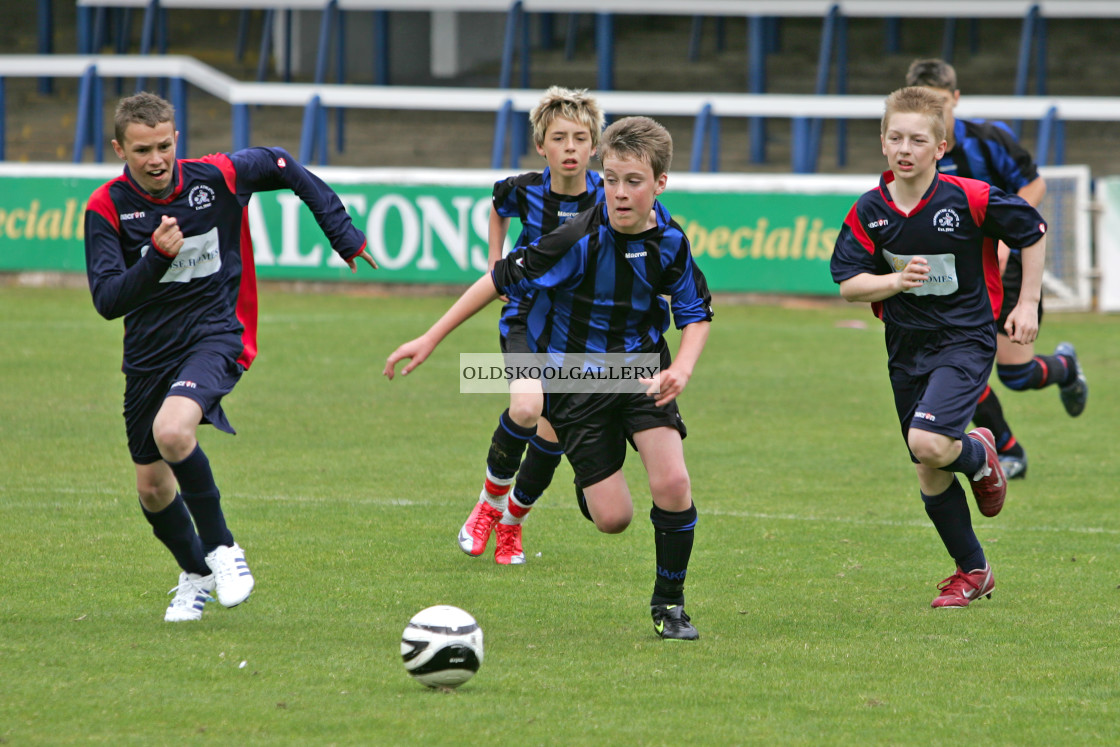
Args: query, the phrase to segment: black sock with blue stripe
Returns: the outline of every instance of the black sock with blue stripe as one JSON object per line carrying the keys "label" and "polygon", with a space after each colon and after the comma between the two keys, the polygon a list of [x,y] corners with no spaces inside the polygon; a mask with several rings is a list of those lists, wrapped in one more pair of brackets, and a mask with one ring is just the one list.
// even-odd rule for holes
{"label": "black sock with blue stripe", "polygon": [[681,512],[670,512],[653,505],[650,514],[655,536],[656,576],[651,605],[668,604],[683,604],[685,579],[694,541],[694,532],[697,520],[697,513],[694,505]]}
{"label": "black sock with blue stripe", "polygon": [[494,432],[487,458],[487,467],[493,476],[503,480],[512,479],[518,470],[526,447],[530,440],[536,433],[536,426],[525,428],[513,421],[507,408],[499,418],[499,424]]}
{"label": "black sock with blue stripe", "polygon": [[546,490],[550,484],[563,456],[563,451],[559,443],[548,441],[536,435],[530,439],[525,457],[518,471],[513,495],[524,507],[532,506]]}

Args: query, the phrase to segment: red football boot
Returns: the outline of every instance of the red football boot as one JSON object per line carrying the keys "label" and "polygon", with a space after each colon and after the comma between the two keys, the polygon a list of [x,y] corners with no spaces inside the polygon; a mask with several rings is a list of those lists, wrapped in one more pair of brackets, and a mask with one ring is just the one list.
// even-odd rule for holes
{"label": "red football boot", "polygon": [[996,450],[994,437],[988,428],[977,428],[966,435],[980,442],[984,447],[986,454],[986,463],[973,477],[970,483],[978,508],[985,517],[994,517],[1001,511],[1006,496],[1007,488],[1005,474]]}
{"label": "red football boot", "polygon": [[958,566],[956,573],[939,583],[937,588],[942,592],[932,601],[931,608],[960,608],[967,607],[971,602],[982,596],[989,598],[994,587],[994,579],[989,563],[985,568],[967,573],[962,571]]}

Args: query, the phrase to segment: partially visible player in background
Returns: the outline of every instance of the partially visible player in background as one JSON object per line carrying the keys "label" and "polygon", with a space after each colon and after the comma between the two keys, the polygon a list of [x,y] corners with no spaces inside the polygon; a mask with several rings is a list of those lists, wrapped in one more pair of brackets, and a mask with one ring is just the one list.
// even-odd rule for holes
{"label": "partially visible player in background", "polygon": [[124,316],[123,369],[125,376],[124,416],[141,508],[156,537],[165,544],[182,570],[164,620],[171,622],[198,620],[213,591],[223,606],[233,607],[247,599],[255,583],[244,554],[227,525],[210,463],[195,437],[199,424],[208,423],[234,434],[221,405],[256,355],[257,290],[246,208],[253,192],[291,188],[310,209],[335,250],[355,272],[357,257],[376,267],[362,233],[354,227],[337,194],[280,148],[254,148],[196,159],[177,159],[174,110],[169,102],[148,92],[121,99],[116,109],[114,151],[125,164],[124,173],[92,192],[85,217],[85,250],[89,285],[96,310],[108,320]]}
{"label": "partially visible player in background", "polygon": [[[1037,209],[1046,194],[1046,185],[1029,153],[1002,122],[958,119],[953,114],[960,97],[954,67],[940,59],[922,59],[913,61],[907,73],[906,85],[928,87],[942,98],[945,109],[948,149],[938,163],[939,172],[982,180],[1006,192],[1017,194]],[[998,336],[996,362],[997,376],[1009,389],[1020,391],[1043,388],[1055,383],[1059,386],[1060,398],[1068,414],[1075,417],[1083,412],[1088,396],[1087,383],[1073,345],[1068,342],[1059,342],[1052,356],[1035,355],[1034,344],[1013,344],[1002,327],[1018,300],[1023,277],[1020,249],[1000,242],[999,255],[1004,294],[997,325]],[[999,399],[989,385],[980,398],[974,418],[975,425],[990,429],[996,438],[997,448],[1008,479],[1025,478],[1028,465],[1026,452],[1006,420]],[[1044,312],[1040,300],[1038,310],[1040,323]]]}
{"label": "partially visible player in background", "polygon": [[984,516],[995,516],[1003,507],[1007,486],[990,429],[981,427],[965,432],[991,374],[997,343],[995,312],[1001,302],[995,241],[1003,240],[1023,248],[1023,282],[1018,303],[1009,313],[1004,329],[1014,344],[1030,344],[1037,336],[1037,309],[1044,261],[1046,225],[1036,210],[1022,199],[977,180],[939,174],[936,165],[947,149],[942,98],[925,87],[906,87],[889,95],[881,127],[882,150],[890,169],[882,174],[879,186],[861,196],[844,220],[831,261],[831,275],[849,302],[869,302],[885,326],[889,376],[902,433],[915,466],[925,509],[957,569],[937,586],[940,592],[931,607],[963,607],[994,589],[994,574],[973,528],[967,499],[955,473],[967,475],[978,507]]}
{"label": "partially visible player in background", "polygon": [[[536,149],[548,164],[543,172],[531,172],[501,180],[494,185],[489,223],[489,270],[501,260],[511,218],[517,216],[522,228],[513,249],[523,248],[603,199],[602,179],[587,167],[596,151],[605,116],[589,92],[551,86],[529,115]],[[563,453],[554,430],[543,415],[543,390],[538,380],[511,380],[510,405],[501,415],[487,455],[485,480],[479,499],[458,534],[459,547],[472,557],[484,553],[492,532],[496,533],[495,560],[498,564],[523,564],[522,521],[550,484]],[[501,313],[499,325],[501,351],[505,354],[534,353],[540,350],[538,341],[549,307],[548,294],[529,289],[521,295],[510,296]]]}

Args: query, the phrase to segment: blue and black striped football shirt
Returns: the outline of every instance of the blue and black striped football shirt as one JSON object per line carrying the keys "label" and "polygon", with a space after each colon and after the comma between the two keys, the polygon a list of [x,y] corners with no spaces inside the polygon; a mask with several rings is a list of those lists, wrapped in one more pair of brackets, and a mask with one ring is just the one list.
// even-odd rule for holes
{"label": "blue and black striped football shirt", "polygon": [[619,234],[610,227],[605,203],[583,212],[537,242],[515,252],[497,264],[492,273],[496,288],[504,294],[518,295],[531,290],[546,291],[552,302],[538,349],[553,352],[656,352],[672,315],[677,328],[712,319],[711,298],[704,275],[693,260],[687,236],[659,201],[654,207],[658,225],[640,234]]}
{"label": "blue and black striped football shirt", "polygon": [[[567,220],[603,200],[602,178],[597,172],[587,171],[584,192],[579,195],[564,195],[552,191],[550,170],[546,168],[543,172],[528,172],[496,182],[493,190],[492,203],[497,214],[505,218],[518,217],[522,227],[513,250],[525,247],[556,229]],[[535,340],[541,335],[543,324],[548,312],[548,295],[528,290],[521,294],[509,296],[509,302],[503,307],[499,323],[501,337],[511,342],[511,349],[516,350],[524,346],[524,352],[538,352]]]}
{"label": "blue and black striped football shirt", "polygon": [[1037,166],[1030,154],[1016,139],[1008,127],[1002,122],[993,121],[956,119],[954,126],[954,145],[937,164],[938,171],[947,174],[980,180],[997,187],[1005,192],[1013,194],[1039,176]]}

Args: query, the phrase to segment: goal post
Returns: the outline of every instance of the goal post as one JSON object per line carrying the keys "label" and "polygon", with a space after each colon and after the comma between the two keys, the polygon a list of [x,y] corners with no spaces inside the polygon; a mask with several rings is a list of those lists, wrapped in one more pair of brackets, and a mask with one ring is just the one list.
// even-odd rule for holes
{"label": "goal post", "polygon": [[1092,283],[1094,268],[1092,254],[1092,208],[1090,168],[1085,165],[1039,167],[1040,174],[1046,181],[1047,193],[1039,209],[1048,224],[1045,266],[1043,280],[1043,299],[1046,311],[1084,311],[1093,308]]}

